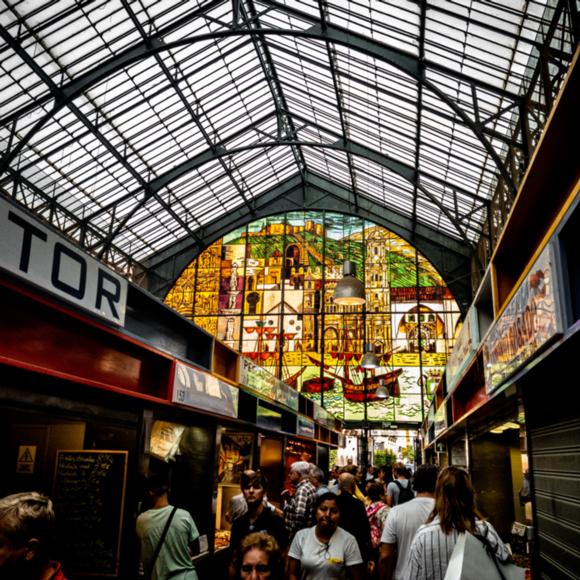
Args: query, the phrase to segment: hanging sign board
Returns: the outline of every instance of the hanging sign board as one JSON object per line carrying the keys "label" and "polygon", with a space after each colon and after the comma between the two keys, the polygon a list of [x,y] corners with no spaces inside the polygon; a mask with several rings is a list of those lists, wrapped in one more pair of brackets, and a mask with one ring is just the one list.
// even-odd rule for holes
{"label": "hanging sign board", "polygon": [[294,411],[298,411],[299,399],[298,392],[263,368],[253,363],[247,357],[241,357],[239,376],[239,383],[247,387],[261,396],[279,404],[283,405]]}
{"label": "hanging sign board", "polygon": [[443,431],[447,428],[447,420],[446,407],[443,402],[437,409],[435,413],[434,423],[434,432],[435,438]]}
{"label": "hanging sign board", "polygon": [[117,325],[123,326],[125,317],[128,283],[124,278],[113,272],[66,240],[51,229],[7,201],[0,197],[0,267],[74,305]]}
{"label": "hanging sign board", "polygon": [[238,410],[239,393],[238,389],[210,374],[184,364],[177,361],[175,368],[172,402],[181,404],[225,416],[237,418]]}
{"label": "hanging sign board", "polygon": [[466,315],[462,326],[456,339],[445,370],[447,389],[447,393],[451,393],[454,389],[462,372],[468,365],[475,355],[479,343],[478,334],[478,329],[477,312],[474,306],[471,306]]}
{"label": "hanging sign board", "polygon": [[297,418],[297,434],[306,437],[311,438],[315,438],[315,426],[314,422],[305,417],[299,416]]}
{"label": "hanging sign board", "polygon": [[316,422],[322,425],[331,430],[336,430],[336,420],[334,416],[323,407],[316,403],[314,403],[314,411],[313,415]]}
{"label": "hanging sign board", "polygon": [[496,389],[512,374],[534,355],[555,336],[562,332],[562,324],[559,308],[559,289],[553,247],[549,243],[534,264],[505,309],[487,334],[484,342],[483,353],[486,389],[488,393]]}

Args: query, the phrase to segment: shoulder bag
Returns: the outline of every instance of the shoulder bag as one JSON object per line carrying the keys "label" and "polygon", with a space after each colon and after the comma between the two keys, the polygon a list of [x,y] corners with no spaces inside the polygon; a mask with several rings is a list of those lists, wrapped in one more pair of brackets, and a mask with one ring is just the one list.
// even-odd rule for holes
{"label": "shoulder bag", "polygon": [[178,508],[174,506],[168,518],[160,538],[155,550],[151,563],[151,569],[153,569],[156,561],[158,557],[166,536],[172,520],[174,515]]}
{"label": "shoulder bag", "polygon": [[485,537],[469,533],[460,533],[450,558],[444,580],[480,580],[484,578],[488,580],[524,580],[525,574],[524,568],[518,567],[510,562],[502,562],[498,560],[494,549]]}

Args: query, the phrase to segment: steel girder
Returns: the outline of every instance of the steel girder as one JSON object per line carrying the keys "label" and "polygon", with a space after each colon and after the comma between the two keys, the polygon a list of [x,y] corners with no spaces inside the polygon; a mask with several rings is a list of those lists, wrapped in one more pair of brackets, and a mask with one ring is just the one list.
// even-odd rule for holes
{"label": "steel girder", "polygon": [[146,270],[142,272],[142,282],[150,292],[162,298],[185,267],[206,247],[227,233],[258,218],[289,211],[316,210],[332,211],[358,216],[384,226],[413,244],[437,269],[454,294],[461,309],[465,310],[472,298],[470,282],[471,266],[471,251],[465,244],[447,237],[436,230],[416,223],[410,218],[391,209],[386,209],[375,201],[362,197],[354,204],[351,191],[309,171],[304,177],[297,175],[257,198],[253,215],[243,206],[202,228],[197,233],[204,241],[204,246],[185,240],[160,253],[145,264]]}

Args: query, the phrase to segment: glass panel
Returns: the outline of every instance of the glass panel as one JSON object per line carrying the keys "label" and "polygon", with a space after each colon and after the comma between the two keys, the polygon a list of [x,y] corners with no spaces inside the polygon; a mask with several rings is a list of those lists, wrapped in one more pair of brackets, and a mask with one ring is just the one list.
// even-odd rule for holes
{"label": "glass panel", "polygon": [[[166,303],[184,313],[225,342],[284,380],[308,397],[321,403],[339,418],[363,419],[365,400],[369,420],[419,422],[421,418],[423,397],[428,401],[445,365],[459,313],[453,297],[432,265],[410,245],[392,232],[371,222],[332,212],[321,213],[300,211],[262,218],[232,232],[200,254],[183,273],[166,298]],[[341,265],[346,258],[356,262],[360,279],[365,281],[367,300],[365,307],[337,306],[333,301],[333,288],[342,276]],[[379,368],[365,372],[360,366],[365,341],[372,343],[379,360]],[[382,378],[392,396],[386,400],[376,400],[375,393]]]}

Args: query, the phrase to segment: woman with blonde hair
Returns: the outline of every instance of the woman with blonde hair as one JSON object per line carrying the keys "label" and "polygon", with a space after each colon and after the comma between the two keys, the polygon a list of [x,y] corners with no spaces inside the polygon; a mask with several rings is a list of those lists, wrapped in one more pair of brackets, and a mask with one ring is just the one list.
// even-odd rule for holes
{"label": "woman with blonde hair", "polygon": [[450,558],[460,533],[466,532],[481,536],[486,539],[499,561],[507,561],[510,555],[493,526],[484,521],[476,506],[475,493],[469,474],[463,469],[453,466],[443,469],[438,478],[435,493],[435,506],[424,525],[418,529],[410,549],[407,579],[412,580],[444,580]]}

